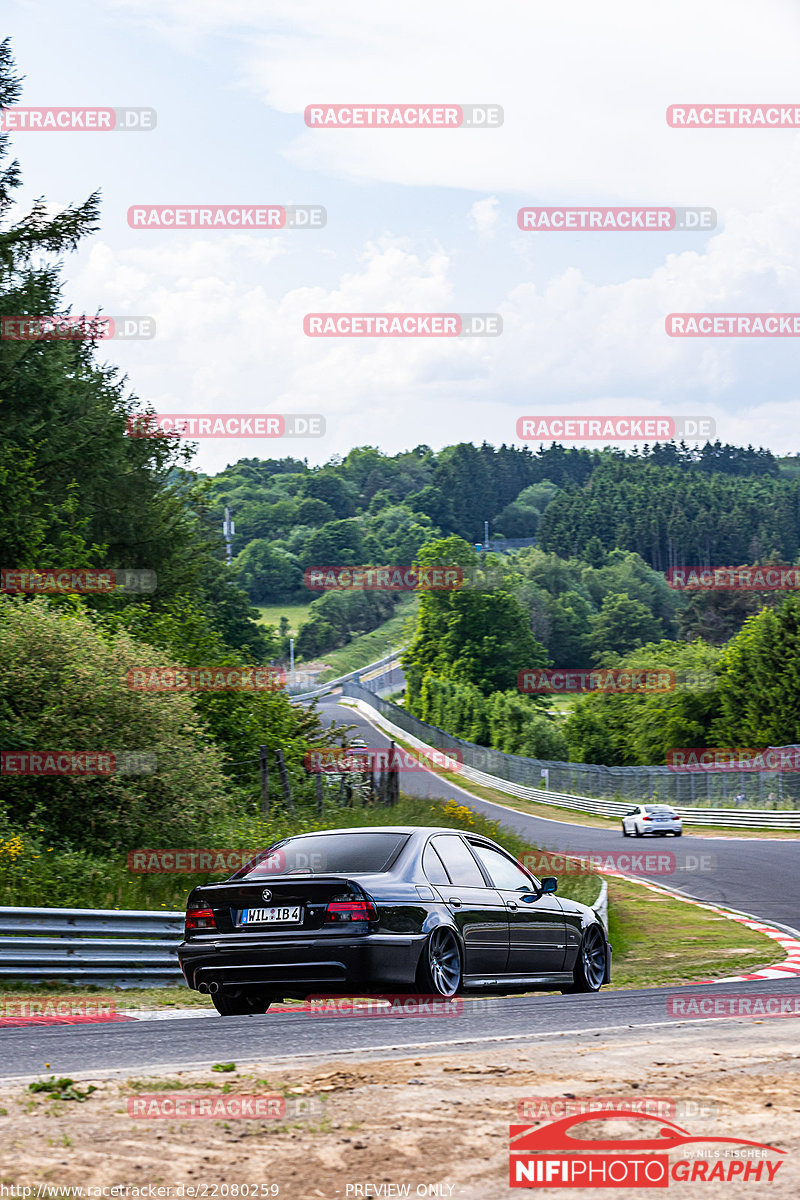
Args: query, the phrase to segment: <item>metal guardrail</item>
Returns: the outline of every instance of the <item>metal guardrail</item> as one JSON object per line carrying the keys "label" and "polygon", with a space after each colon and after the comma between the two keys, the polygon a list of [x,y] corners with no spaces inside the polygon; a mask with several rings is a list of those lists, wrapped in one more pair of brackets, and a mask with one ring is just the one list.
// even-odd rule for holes
{"label": "metal guardrail", "polygon": [[[34,983],[53,982],[122,988],[172,986],[186,986],[177,961],[177,948],[183,937],[184,912],[7,907],[0,907],[0,990],[3,980]],[[598,898],[592,907],[607,930],[607,883],[603,880]]]}
{"label": "metal guardrail", "polygon": [[[621,801],[537,788],[482,771],[467,764],[469,756],[484,761],[486,756],[496,754],[505,759],[514,759],[521,764],[528,764],[532,773],[541,774],[542,769],[562,764],[549,764],[544,761],[505,755],[465,741],[427,724],[365,688],[350,683],[345,686],[344,695],[357,699],[374,710],[394,737],[416,744],[418,748],[433,746],[446,754],[449,749],[459,753],[462,760],[455,769],[467,779],[506,794],[531,801],[602,816],[621,817],[631,806],[632,800]],[[672,803],[686,824],[716,825],[725,827],[758,826],[763,828],[789,830],[800,829],[800,811],[759,808],[739,808],[684,806]],[[642,795],[641,800],[648,801],[649,795]]]}
{"label": "metal guardrail", "polygon": [[401,654],[401,649],[397,649],[377,660],[318,686],[317,688],[301,694],[294,694],[289,689],[289,698],[294,701],[302,701],[315,698],[326,694],[341,685],[350,681],[358,682],[360,675],[393,662]]}
{"label": "metal guardrail", "polygon": [[184,913],[171,911],[70,909],[62,908],[0,907],[0,980],[35,982],[57,981],[63,983],[112,986],[121,988],[179,986],[185,983],[177,961],[177,948],[183,937]]}
{"label": "metal guardrail", "polygon": [[600,892],[597,899],[591,906],[597,915],[607,934],[608,932],[608,886],[607,882],[604,878],[601,882]]}

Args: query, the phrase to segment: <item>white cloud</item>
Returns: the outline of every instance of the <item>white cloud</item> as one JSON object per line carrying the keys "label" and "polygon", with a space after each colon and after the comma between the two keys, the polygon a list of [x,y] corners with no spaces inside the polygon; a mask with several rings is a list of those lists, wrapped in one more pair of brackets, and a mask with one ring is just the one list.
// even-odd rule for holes
{"label": "white cloud", "polygon": [[[198,77],[197,59],[209,63],[209,93],[182,95],[184,103],[211,104],[232,139],[219,153],[249,186],[290,202],[314,196],[329,207],[329,223],[316,242],[240,234],[152,236],[109,222],[68,282],[74,310],[151,314],[159,332],[153,343],[114,343],[108,354],[129,371],[137,391],[164,411],[320,411],[329,419],[325,443],[291,442],[278,451],[319,459],[368,441],[393,450],[422,441],[512,440],[516,417],[525,412],[706,413],[715,417],[723,440],[755,441],[782,451],[797,448],[796,342],[669,339],[663,321],[669,311],[791,311],[798,306],[800,138],[794,131],[673,130],[666,126],[665,107],[681,101],[800,102],[796,65],[800,13],[790,1],[676,0],[667,9],[621,0],[601,6],[582,0],[565,7],[505,2],[492,9],[474,0],[408,0],[401,8],[344,0],[335,6],[310,0],[115,0],[113,18],[154,45],[153,63],[174,63],[176,86]],[[646,234],[585,235],[518,233],[513,215],[516,205],[565,203],[710,204],[720,216],[718,233],[658,259]],[[308,311],[448,311],[493,307],[504,316],[504,334],[496,340],[311,340],[301,330]],[[346,101],[499,102],[506,118],[500,130],[307,130],[301,117],[307,103]],[[121,171],[126,187],[170,190],[174,181],[224,191],[226,176],[200,173],[212,159],[201,118],[189,136],[167,105],[151,143],[133,143]],[[201,443],[200,461],[210,467],[249,454],[276,453],[274,443]],[[470,288],[485,304],[461,301]]]}
{"label": "white cloud", "polygon": [[[233,49],[240,86],[277,111],[298,116],[298,132],[284,151],[295,167],[328,175],[420,186],[462,187],[485,192],[519,191],[558,202],[587,198],[636,202],[755,206],[770,197],[779,178],[781,158],[796,151],[797,134],[790,131],[680,131],[666,127],[665,111],[670,103],[745,100],[797,102],[797,47],[800,13],[788,0],[763,0],[756,8],[746,0],[676,0],[661,9],[632,0],[615,0],[600,7],[594,0],[576,0],[568,7],[507,3],[493,8],[474,0],[407,0],[401,7],[343,0],[334,7],[319,0],[298,5],[272,0],[125,0],[120,6],[176,39],[207,39],[209,50],[227,36]],[[498,102],[505,110],[505,124],[498,130],[307,130],[301,123],[305,106],[316,101]]]}
{"label": "white cloud", "polygon": [[487,237],[492,235],[498,223],[499,211],[499,201],[497,197],[493,196],[481,200],[475,201],[470,210],[469,217],[470,226],[482,237]]}
{"label": "white cloud", "polygon": [[[741,340],[680,340],[667,337],[663,322],[669,311],[737,311],[746,296],[749,310],[790,311],[796,297],[796,275],[782,264],[797,261],[800,250],[800,218],[792,208],[780,206],[755,218],[733,213],[726,228],[711,240],[707,251],[674,254],[649,274],[616,283],[595,283],[575,266],[556,272],[541,289],[531,282],[515,285],[500,306],[505,332],[497,339],[309,339],[301,329],[306,312],[453,311],[453,257],[442,247],[424,257],[414,253],[408,240],[366,244],[356,267],[342,271],[334,286],[297,287],[272,294],[263,283],[247,282],[242,263],[252,250],[246,237],[216,244],[170,241],[155,248],[117,252],[98,245],[76,283],[81,293],[115,295],[136,311],[155,315],[160,335],[154,342],[119,348],[175,411],[323,412],[330,427],[324,446],[293,442],[287,452],[322,456],[370,441],[395,449],[420,441],[443,444],[461,438],[513,440],[516,417],[523,413],[702,413],[715,416],[723,440],[762,441],[767,428],[799,411],[796,387],[756,408],[792,347],[758,344],[766,359],[744,413],[734,387],[751,368],[754,345]],[[264,452],[251,444],[238,446],[237,454]],[[763,432],[753,425],[758,411],[768,423]]]}

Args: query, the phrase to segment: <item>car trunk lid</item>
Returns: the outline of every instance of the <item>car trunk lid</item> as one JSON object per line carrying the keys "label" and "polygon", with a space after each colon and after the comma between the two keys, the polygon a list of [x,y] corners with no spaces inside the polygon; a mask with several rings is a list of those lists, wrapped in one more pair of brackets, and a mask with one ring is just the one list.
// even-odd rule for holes
{"label": "car trunk lid", "polygon": [[215,930],[207,930],[217,935],[273,937],[333,931],[343,932],[364,930],[369,923],[366,905],[374,912],[366,892],[356,881],[342,876],[300,876],[255,880],[242,880],[202,886],[193,893],[192,906],[210,908],[213,913]]}

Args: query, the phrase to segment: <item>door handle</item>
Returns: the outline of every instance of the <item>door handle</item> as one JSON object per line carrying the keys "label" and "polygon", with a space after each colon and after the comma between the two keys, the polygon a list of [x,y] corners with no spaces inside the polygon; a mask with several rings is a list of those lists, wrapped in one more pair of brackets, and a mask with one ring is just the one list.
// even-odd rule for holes
{"label": "door handle", "polygon": [[510,909],[515,909],[518,907],[516,902],[512,901],[507,902],[507,907]]}
{"label": "door handle", "polygon": [[462,902],[459,898],[455,897],[451,897],[448,902],[455,907],[461,907]]}

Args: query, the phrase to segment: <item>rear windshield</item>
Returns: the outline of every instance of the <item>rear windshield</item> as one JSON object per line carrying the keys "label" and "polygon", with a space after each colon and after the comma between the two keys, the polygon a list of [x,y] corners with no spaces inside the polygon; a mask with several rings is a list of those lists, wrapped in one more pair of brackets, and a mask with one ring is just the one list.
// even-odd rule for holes
{"label": "rear windshield", "polygon": [[290,874],[378,873],[386,870],[410,835],[403,833],[379,832],[349,833],[325,833],[289,839],[261,857],[257,863],[240,871],[235,878],[259,878]]}
{"label": "rear windshield", "polygon": [[666,806],[645,806],[645,811],[652,813],[669,814],[674,815],[674,810]]}

